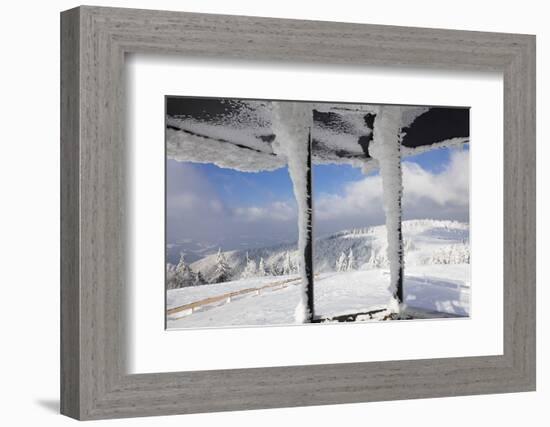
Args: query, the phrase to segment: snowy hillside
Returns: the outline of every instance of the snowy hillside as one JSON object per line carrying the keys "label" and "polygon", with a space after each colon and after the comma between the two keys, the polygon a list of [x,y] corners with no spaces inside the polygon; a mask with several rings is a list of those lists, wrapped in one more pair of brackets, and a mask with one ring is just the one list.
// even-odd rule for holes
{"label": "snowy hillside", "polygon": [[[469,228],[467,224],[454,221],[422,220],[403,221],[402,229],[405,248],[405,262],[407,267],[428,264],[456,264],[469,262]],[[346,259],[352,254],[353,264],[349,270],[366,270],[389,267],[386,253],[387,243],[385,225],[342,231],[334,234],[317,238],[314,242],[314,257],[315,273],[321,273],[337,271],[338,260],[344,255]],[[266,274],[275,275],[297,273],[298,255],[296,243],[256,249],[224,252],[230,271],[231,280],[240,279],[247,265],[247,253],[250,260],[258,265],[263,258]],[[216,254],[212,254],[190,264],[191,269],[202,274],[207,282],[212,279],[216,269]]]}
{"label": "snowy hillside", "polygon": [[187,262],[193,262],[202,258],[206,255],[217,250],[219,246],[197,242],[191,239],[184,239],[186,240],[176,243],[169,243],[166,247],[166,258],[168,263],[177,264],[181,254],[184,254]]}
{"label": "snowy hillside", "polygon": [[[182,276],[189,276],[193,285],[167,290],[167,324],[169,328],[206,327],[244,325],[288,324],[297,323],[295,308],[300,300],[301,280],[298,271],[296,245],[278,245],[280,246],[244,251],[219,252],[188,265],[182,262],[178,266]],[[393,297],[390,288],[390,274],[386,253],[387,245],[384,225],[345,231],[315,239],[315,262],[316,266],[314,286],[315,315],[324,319],[357,315],[356,320],[378,320],[372,313],[378,311],[384,316]],[[407,314],[414,318],[468,317],[470,304],[470,273],[469,228],[467,224],[452,221],[413,220],[403,222],[402,230],[405,244],[404,300]],[[220,280],[220,264],[224,280]]]}

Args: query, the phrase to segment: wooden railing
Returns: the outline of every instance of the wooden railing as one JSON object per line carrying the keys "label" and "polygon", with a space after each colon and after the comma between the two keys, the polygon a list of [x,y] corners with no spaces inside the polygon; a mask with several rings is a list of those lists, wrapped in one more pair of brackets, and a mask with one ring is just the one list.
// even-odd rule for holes
{"label": "wooden railing", "polygon": [[301,282],[301,278],[294,278],[279,281],[262,286],[242,289],[207,298],[179,306],[167,309],[166,315],[171,315],[179,313],[183,315],[191,314],[196,310],[209,305],[221,302],[225,300],[228,304],[233,297],[243,295],[255,293],[258,295],[264,290],[279,287],[282,289],[292,284],[292,286]]}

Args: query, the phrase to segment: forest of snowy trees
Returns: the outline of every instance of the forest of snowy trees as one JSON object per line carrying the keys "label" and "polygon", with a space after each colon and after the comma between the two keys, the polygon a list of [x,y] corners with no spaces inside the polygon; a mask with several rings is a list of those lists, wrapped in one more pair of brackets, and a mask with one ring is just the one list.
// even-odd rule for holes
{"label": "forest of snowy trees", "polygon": [[355,263],[354,259],[353,250],[350,248],[347,255],[342,251],[340,256],[337,261],[335,271],[340,272],[346,271],[350,271],[355,269]]}
{"label": "forest of snowy trees", "polygon": [[[216,255],[215,270],[213,276],[207,281],[200,271],[193,271],[190,265],[186,263],[184,253],[181,254],[178,264],[167,263],[167,289],[177,289],[185,287],[226,282],[232,280],[253,278],[257,277],[290,275],[299,273],[299,265],[297,260],[292,255],[290,251],[284,252],[281,263],[274,263],[268,267],[263,257],[259,257],[259,260],[251,259],[247,251],[246,255],[246,259],[244,268],[240,273],[230,266],[225,253],[219,249]],[[348,258],[346,258],[346,267],[348,264]]]}
{"label": "forest of snowy trees", "polygon": [[[167,289],[177,289],[187,287],[228,282],[268,276],[287,276],[300,274],[298,251],[291,245],[222,252],[221,249],[191,264],[187,263],[182,253],[177,265],[167,264]],[[383,226],[343,231],[317,239],[315,253],[315,273],[335,272],[340,273],[363,270],[388,269],[389,263],[385,243],[385,230]],[[470,264],[470,249],[467,226],[458,222],[426,220],[403,221],[404,234],[403,245],[408,265]]]}
{"label": "forest of snowy trees", "polygon": [[[184,254],[180,254],[180,259],[177,265],[167,263],[167,289],[177,289],[190,286],[197,286],[207,284],[223,283],[231,280],[244,279],[269,276],[285,276],[299,273],[299,261],[292,255],[290,251],[285,251],[282,256],[282,261],[278,263],[274,263],[268,268],[263,257],[260,257],[258,261],[250,258],[247,251],[244,269],[239,273],[234,271],[229,264],[225,254],[219,249],[216,255],[216,262],[214,275],[207,281],[200,271],[194,272],[190,265],[186,263]],[[356,269],[354,254],[351,248],[346,253],[342,251],[340,256],[335,264],[335,272],[351,271]]]}
{"label": "forest of snowy trees", "polygon": [[175,265],[168,263],[167,268],[166,277],[167,289],[176,289],[189,286],[196,286],[205,284],[206,282],[200,272],[193,272],[189,265],[185,262],[184,255],[181,253],[180,259],[177,265]]}
{"label": "forest of snowy trees", "polygon": [[[167,289],[177,289],[185,287],[209,284],[221,283],[236,279],[235,275],[226,258],[226,255],[219,249],[216,256],[216,262],[214,275],[210,280],[206,281],[200,271],[194,272],[190,266],[185,261],[185,257],[183,253],[180,255],[180,259],[177,265],[167,263]],[[290,251],[287,251],[285,255],[285,261],[282,268],[277,268],[277,266],[273,266],[268,270],[262,256],[258,262],[250,258],[247,251],[246,258],[246,264],[244,270],[240,273],[239,278],[244,279],[271,275],[275,276],[292,274],[298,272],[298,266],[291,261]]]}

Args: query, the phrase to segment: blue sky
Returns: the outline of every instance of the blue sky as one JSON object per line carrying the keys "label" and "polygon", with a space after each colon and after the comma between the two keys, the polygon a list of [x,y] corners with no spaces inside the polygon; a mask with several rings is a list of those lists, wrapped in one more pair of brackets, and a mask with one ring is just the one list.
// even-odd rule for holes
{"label": "blue sky", "polygon": [[[253,206],[259,204],[263,204],[283,199],[287,199],[293,197],[293,193],[292,184],[289,178],[288,172],[286,167],[270,172],[261,172],[253,173],[236,171],[231,169],[221,168],[211,164],[200,164],[198,163],[191,166],[206,179],[217,189],[218,197],[230,206]],[[170,159],[169,162],[178,163]]]}
{"label": "blue sky", "polygon": [[[262,245],[295,240],[297,235],[296,218],[296,208],[291,181],[286,167],[275,171],[250,173],[221,168],[210,164],[199,164],[167,160],[167,242],[173,243],[189,239],[220,245],[227,249]],[[403,164],[404,194],[404,219],[428,218],[468,220],[469,171],[468,164],[468,146],[463,149],[439,149],[406,158]],[[313,173],[315,229],[317,235],[331,233],[342,229],[381,224],[384,220],[381,196],[381,182],[377,172],[365,175],[357,168],[347,165],[315,165]]]}
{"label": "blue sky", "polygon": [[[253,206],[259,204],[263,204],[283,199],[288,199],[293,197],[292,183],[289,177],[287,168],[282,168],[275,171],[251,173],[244,172],[218,167],[212,164],[201,164],[197,163],[192,165],[193,169],[202,175],[204,180],[208,180],[211,185],[217,189],[218,197],[230,206]],[[314,165],[314,194],[340,192],[347,183],[360,180],[365,177],[360,169],[347,165]],[[416,163],[426,170],[433,172],[441,171],[448,162],[451,150],[446,148],[431,151],[404,159]],[[177,167],[178,161],[168,160]]]}

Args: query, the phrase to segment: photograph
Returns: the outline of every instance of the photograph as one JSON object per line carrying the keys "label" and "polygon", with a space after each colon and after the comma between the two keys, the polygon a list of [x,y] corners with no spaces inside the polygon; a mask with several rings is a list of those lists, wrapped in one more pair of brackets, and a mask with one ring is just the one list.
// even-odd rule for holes
{"label": "photograph", "polygon": [[403,105],[173,96],[165,96],[166,188],[166,329],[204,328],[427,319],[469,318],[470,312],[470,277],[469,186],[470,111],[468,107]]}

